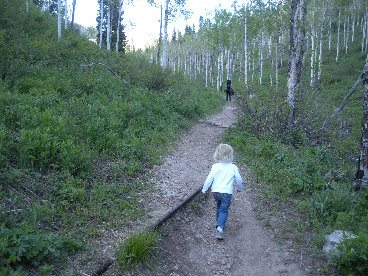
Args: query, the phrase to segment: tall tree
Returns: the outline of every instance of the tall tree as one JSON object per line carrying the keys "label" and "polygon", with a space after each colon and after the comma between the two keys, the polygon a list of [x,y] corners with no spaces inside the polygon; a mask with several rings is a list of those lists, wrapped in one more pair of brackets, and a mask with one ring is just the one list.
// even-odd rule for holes
{"label": "tall tree", "polygon": [[306,14],[307,12],[305,0],[292,0],[291,3],[290,21],[289,54],[288,72],[287,81],[287,96],[289,108],[289,112],[288,123],[290,125],[294,124],[295,120],[295,94],[300,82],[301,75],[302,69],[302,60],[304,48],[305,35],[305,31],[304,27]]}
{"label": "tall tree", "polygon": [[248,86],[248,72],[247,68],[248,62],[248,58],[247,41],[247,15],[248,5],[247,0],[245,0],[245,5],[244,22],[244,59],[244,73],[245,83],[246,89]]}
{"label": "tall tree", "polygon": [[100,20],[99,37],[99,47],[102,48],[102,42],[103,28],[104,12],[104,1],[102,0],[100,0]]}
{"label": "tall tree", "polygon": [[68,6],[67,2],[68,4],[67,0],[65,0],[65,4],[64,15],[64,21],[65,19],[64,24],[64,28],[67,29],[68,27]]}
{"label": "tall tree", "polygon": [[97,41],[101,48],[109,49],[110,51],[114,44],[116,50],[123,52],[125,51],[126,43],[126,36],[124,32],[124,27],[122,23],[122,16],[124,12],[122,8],[123,4],[123,0],[99,0],[100,9],[98,15],[96,19],[97,23],[97,28],[98,32],[97,37]]}
{"label": "tall tree", "polygon": [[157,55],[157,59],[156,61],[158,65],[160,62],[161,47],[162,41],[162,6],[161,4],[161,8],[160,25],[159,37],[158,44]]}
{"label": "tall tree", "polygon": [[[167,46],[168,40],[167,42],[168,35],[167,30],[169,19],[169,15],[171,18],[174,17],[178,9],[184,7],[186,3],[186,0],[165,0],[165,8],[164,23],[164,27],[163,52],[161,64],[165,69],[167,66]],[[189,14],[184,10],[182,8],[181,12],[185,15]]]}
{"label": "tall tree", "polygon": [[71,27],[73,30],[74,26],[75,11],[76,4],[76,0],[73,0],[72,9],[72,18]]}
{"label": "tall tree", "polygon": [[61,0],[58,0],[58,40],[62,39],[61,38],[61,16],[62,18],[61,11]]}

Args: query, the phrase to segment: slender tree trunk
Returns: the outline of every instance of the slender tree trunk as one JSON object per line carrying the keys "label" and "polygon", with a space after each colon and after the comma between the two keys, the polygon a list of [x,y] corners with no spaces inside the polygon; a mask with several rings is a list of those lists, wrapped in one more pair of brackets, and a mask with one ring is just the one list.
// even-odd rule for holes
{"label": "slender tree trunk", "polygon": [[76,0],[73,0],[72,11],[72,18],[71,27],[73,30],[74,26],[74,22],[75,14]]}
{"label": "slender tree trunk", "polygon": [[108,12],[107,27],[107,31],[106,42],[107,50],[110,51],[111,49],[111,3],[109,0],[108,5]]}
{"label": "slender tree trunk", "polygon": [[168,15],[169,1],[171,0],[166,0],[165,14],[164,25],[164,33],[163,48],[163,52],[162,61],[161,63],[162,67],[166,68],[167,66],[167,41],[168,33],[167,35],[168,21]]}
{"label": "slender tree trunk", "polygon": [[230,72],[231,68],[230,59],[230,51],[228,48],[227,53],[227,80],[230,80]]}
{"label": "slender tree trunk", "polygon": [[119,47],[120,33],[120,23],[122,22],[120,22],[122,14],[122,10],[123,2],[125,0],[120,0],[119,5],[119,11],[117,21],[116,33],[117,32],[116,45],[115,49],[117,53],[119,51]]}
{"label": "slender tree trunk", "polygon": [[220,69],[221,56],[220,58],[221,53],[219,51],[218,58],[218,62],[217,66],[218,64],[217,68],[218,66],[217,71],[217,91],[221,90],[220,89],[220,72],[221,74]]}
{"label": "slender tree trunk", "polygon": [[357,178],[362,180],[362,185],[367,186],[368,184],[368,54],[367,56],[363,71],[363,82],[365,86],[364,100],[363,107],[363,118],[362,131],[360,151],[359,165],[358,167]]}
{"label": "slender tree trunk", "polygon": [[312,28],[311,41],[311,56],[310,73],[310,86],[312,87],[314,84],[315,75],[314,70],[314,62],[315,56],[314,58],[315,50],[315,45],[314,40],[315,42],[314,35],[315,37],[314,27]]}
{"label": "slender tree trunk", "polygon": [[248,60],[247,40],[247,0],[245,0],[245,14],[244,19],[245,25],[244,32],[245,36],[244,43],[244,74],[246,90],[248,87],[248,72],[247,68]]}
{"label": "slender tree trunk", "polygon": [[26,10],[27,14],[29,10],[29,4],[28,0],[26,0]]}
{"label": "slender tree trunk", "polygon": [[337,43],[336,58],[336,64],[338,61],[339,56],[339,52],[340,36],[340,17],[341,13],[339,10],[339,14],[338,27],[337,39]]}
{"label": "slender tree trunk", "polygon": [[[290,23],[290,31],[289,54],[288,72],[287,85],[287,94],[289,109],[290,109],[289,116],[288,124],[290,125],[294,124],[295,120],[295,94],[298,86],[299,86],[302,68],[303,46],[305,38],[305,32],[304,25],[305,23],[306,9],[304,0],[292,0],[291,4]],[[298,5],[300,12],[300,24],[299,28],[301,28],[298,33]]]}
{"label": "slender tree trunk", "polygon": [[278,57],[279,39],[280,38],[279,29],[277,32],[276,44],[275,55],[275,80],[276,90],[277,94],[279,90],[279,69],[278,71],[279,63]]}
{"label": "slender tree trunk", "polygon": [[64,17],[65,23],[64,21],[65,25],[64,23],[65,26],[65,29],[68,29],[68,7],[67,0],[65,0],[65,4]]}
{"label": "slender tree trunk", "polygon": [[350,16],[348,15],[347,19],[346,34],[346,39],[345,50],[346,54],[348,53],[349,39],[349,31],[350,27],[349,29],[350,21]]}
{"label": "slender tree trunk", "polygon": [[61,27],[62,27],[61,20],[61,0],[58,0],[58,40],[62,39],[61,38],[61,30],[62,32]]}
{"label": "slender tree trunk", "polygon": [[351,26],[352,28],[351,32],[352,30],[352,40],[350,41],[354,42],[355,34],[355,19],[356,21],[355,16],[353,16],[353,21]]}
{"label": "slender tree trunk", "polygon": [[[361,42],[362,56],[364,53],[365,47],[365,43],[366,29],[366,25],[364,20],[362,26],[362,44]],[[361,19],[363,20],[363,18]]]}
{"label": "slender tree trunk", "polygon": [[99,48],[102,48],[102,44],[103,32],[103,24],[104,8],[103,1],[105,0],[101,0],[100,3],[100,35]]}
{"label": "slender tree trunk", "polygon": [[323,7],[322,21],[320,22],[322,23],[320,33],[320,38],[319,55],[318,73],[317,78],[318,76],[318,81],[320,81],[322,72],[322,63],[323,45],[323,35],[324,27],[323,29],[325,18],[325,7]]}
{"label": "slender tree trunk", "polygon": [[329,25],[329,30],[328,34],[329,38],[329,51],[331,50],[331,46],[332,34],[332,20],[330,16]]}
{"label": "slender tree trunk", "polygon": [[259,48],[259,85],[262,85],[263,73],[263,54],[264,40],[263,33],[261,39],[261,44]]}
{"label": "slender tree trunk", "polygon": [[157,64],[159,64],[160,60],[161,47],[162,41],[162,4],[161,6],[161,12],[160,27],[159,38],[158,43],[157,58]]}

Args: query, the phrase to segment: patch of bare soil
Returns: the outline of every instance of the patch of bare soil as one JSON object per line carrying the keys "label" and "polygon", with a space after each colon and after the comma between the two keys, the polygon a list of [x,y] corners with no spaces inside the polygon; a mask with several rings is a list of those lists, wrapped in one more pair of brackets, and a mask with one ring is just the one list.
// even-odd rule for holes
{"label": "patch of bare soil", "polygon": [[[293,250],[290,241],[281,239],[276,241],[272,228],[259,218],[261,212],[254,211],[260,207],[260,202],[246,167],[239,167],[244,181],[244,190],[239,193],[234,193],[223,241],[218,241],[215,237],[215,205],[211,194],[206,197],[199,196],[191,203],[182,209],[162,227],[162,239],[159,250],[150,266],[140,266],[132,270],[122,272],[115,264],[103,275],[309,275],[311,270],[306,261],[309,257],[304,255],[304,263],[299,257],[300,253]],[[132,225],[132,229],[144,229],[158,220],[189,195],[202,186],[213,163],[213,153],[225,129],[235,123],[237,119],[235,104],[227,103],[221,112],[206,119],[202,120],[183,136],[162,164],[154,168],[151,173],[151,180],[154,184],[156,189],[152,198],[147,204],[150,216],[136,225]],[[119,239],[125,236],[122,232]]]}
{"label": "patch of bare soil", "polygon": [[[312,256],[312,251],[302,246],[308,246],[308,242],[295,246],[295,229],[290,230],[297,220],[288,206],[271,207],[278,204],[261,200],[258,190],[259,184],[254,183],[246,167],[239,167],[244,183],[243,192],[234,193],[223,241],[218,241],[215,237],[215,205],[211,193],[206,197],[198,196],[161,227],[162,239],[157,252],[149,266],[141,265],[134,269],[122,272],[114,262],[104,275],[234,275],[316,275],[316,260]],[[104,231],[89,247],[94,249],[90,257],[86,256],[84,260],[78,260],[79,264],[69,271],[71,275],[87,275],[95,270],[96,266],[109,258],[115,259],[116,245],[132,233],[141,231],[151,226],[196,190],[202,186],[213,163],[213,153],[225,130],[237,121],[237,112],[235,103],[227,103],[219,113],[198,122],[174,145],[162,164],[156,166],[145,176],[152,182],[154,189],[149,199],[141,199],[149,213],[144,219],[127,224],[123,228]],[[296,237],[300,239],[309,239],[309,245],[312,237]],[[290,217],[294,221],[288,221]]]}

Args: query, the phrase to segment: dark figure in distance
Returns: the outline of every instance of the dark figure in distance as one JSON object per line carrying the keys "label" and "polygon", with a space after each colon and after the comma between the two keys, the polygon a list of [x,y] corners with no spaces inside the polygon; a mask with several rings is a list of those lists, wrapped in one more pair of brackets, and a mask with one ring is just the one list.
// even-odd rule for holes
{"label": "dark figure in distance", "polygon": [[231,84],[231,80],[227,80],[227,84],[225,92],[226,92],[226,101],[230,101],[231,103],[231,95],[234,95],[234,90],[232,88]]}

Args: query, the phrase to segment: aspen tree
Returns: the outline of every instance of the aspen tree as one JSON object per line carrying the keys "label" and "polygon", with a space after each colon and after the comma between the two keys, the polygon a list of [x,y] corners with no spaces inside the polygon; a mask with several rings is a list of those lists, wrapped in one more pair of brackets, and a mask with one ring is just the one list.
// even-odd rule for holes
{"label": "aspen tree", "polygon": [[68,28],[67,23],[68,25],[68,7],[67,0],[65,0],[65,4],[64,17],[64,21],[65,19],[64,24],[65,22],[64,27],[66,29]]}
{"label": "aspen tree", "polygon": [[102,48],[102,44],[103,28],[103,18],[104,6],[103,4],[104,0],[100,0],[100,35],[99,44],[99,48]]}
{"label": "aspen tree", "polygon": [[75,11],[76,4],[76,0],[73,0],[72,9],[72,16],[71,27],[73,30],[74,26]]}
{"label": "aspen tree", "polygon": [[62,39],[61,38],[61,30],[62,32],[61,27],[62,29],[61,22],[61,0],[58,0],[58,40]]}
{"label": "aspen tree", "polygon": [[119,1],[118,12],[117,25],[116,29],[117,35],[115,49],[117,53],[119,50],[120,31],[120,22],[122,14],[122,10],[123,2],[125,0],[121,0]]}
{"label": "aspen tree", "polygon": [[[289,112],[288,124],[290,125],[294,124],[295,120],[295,94],[300,82],[302,67],[303,50],[305,38],[305,30],[303,27],[305,23],[306,12],[307,12],[304,0],[292,0],[291,4],[290,21],[290,30],[289,53],[288,75],[287,82],[287,98],[290,111]],[[301,26],[298,26],[298,21],[299,21]]]}
{"label": "aspen tree", "polygon": [[337,40],[336,55],[336,63],[338,62],[339,54],[340,37],[340,19],[341,11],[339,11],[339,14],[338,19],[339,17],[338,24]]}
{"label": "aspen tree", "polygon": [[247,89],[248,87],[248,72],[247,68],[248,60],[247,40],[247,6],[248,8],[247,0],[245,0],[245,6],[244,21],[245,25],[244,30],[244,66],[244,71],[245,85]]}
{"label": "aspen tree", "polygon": [[108,12],[107,10],[108,14],[107,25],[107,30],[106,41],[107,51],[110,51],[111,49],[111,4],[110,0],[108,0]]}

